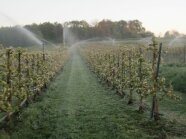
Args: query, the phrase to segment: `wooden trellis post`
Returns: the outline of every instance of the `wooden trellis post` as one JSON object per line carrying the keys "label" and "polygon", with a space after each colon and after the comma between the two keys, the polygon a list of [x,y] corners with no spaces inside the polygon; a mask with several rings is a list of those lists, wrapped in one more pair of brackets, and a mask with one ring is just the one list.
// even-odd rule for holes
{"label": "wooden trellis post", "polygon": [[12,92],[11,88],[12,90],[11,85],[11,73],[12,75],[11,68],[11,49],[9,49],[6,51],[7,61],[7,82],[6,80],[7,83],[9,92],[8,97],[8,101],[11,102],[12,98]]}
{"label": "wooden trellis post", "polygon": [[[154,41],[154,44],[152,44],[154,48],[153,57],[153,72],[154,88],[154,94],[152,102],[151,118],[154,118],[154,120],[158,120],[160,119],[159,114],[159,109],[157,97],[157,93],[158,89],[157,91],[158,88],[157,83],[159,72],[159,68],[161,60],[161,53],[162,47],[162,43],[160,43],[159,48],[158,54],[157,55],[156,46],[157,45]],[[157,67],[155,68],[156,63],[156,59],[158,56]]]}
{"label": "wooden trellis post", "polygon": [[18,70],[17,68],[18,76],[18,87],[20,91],[21,87],[21,50],[19,50],[18,53]]}
{"label": "wooden trellis post", "polygon": [[186,63],[186,45],[184,45],[184,49],[183,53],[184,59],[184,63]]}

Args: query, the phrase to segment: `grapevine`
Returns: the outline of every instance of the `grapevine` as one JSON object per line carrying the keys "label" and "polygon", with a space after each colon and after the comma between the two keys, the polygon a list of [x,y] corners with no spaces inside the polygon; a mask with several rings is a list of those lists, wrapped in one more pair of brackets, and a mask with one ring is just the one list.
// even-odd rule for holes
{"label": "grapevine", "polygon": [[85,47],[80,50],[81,54],[86,61],[90,68],[102,81],[106,82],[109,87],[116,90],[117,94],[121,95],[122,97],[126,95],[128,99],[128,104],[133,104],[134,98],[133,99],[134,93],[138,95],[139,101],[139,111],[144,113],[145,108],[144,104],[144,100],[148,97],[152,97],[152,105],[151,116],[155,121],[160,119],[159,115],[160,115],[158,108],[158,101],[162,100],[164,96],[166,96],[177,100],[181,98],[174,94],[173,88],[170,82],[169,86],[166,85],[164,76],[163,78],[158,76],[160,60],[161,56],[161,50],[158,50],[158,44],[154,38],[152,38],[152,44],[148,47],[123,47],[99,46]]}
{"label": "grapevine", "polygon": [[41,52],[37,52],[24,49],[20,48],[5,48],[1,47],[0,58],[0,112],[3,112],[8,114],[18,110],[20,106],[25,100],[28,102],[32,99],[44,88],[46,88],[47,83],[62,69],[64,64],[68,57],[67,51],[64,49],[60,50],[48,51],[47,50],[44,56]]}

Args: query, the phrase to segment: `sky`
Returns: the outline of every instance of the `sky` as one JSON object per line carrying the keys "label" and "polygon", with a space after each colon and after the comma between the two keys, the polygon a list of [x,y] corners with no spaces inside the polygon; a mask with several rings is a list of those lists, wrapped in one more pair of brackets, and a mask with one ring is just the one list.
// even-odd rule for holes
{"label": "sky", "polygon": [[[0,26],[8,26],[13,25],[16,23],[20,25],[35,23],[40,23],[48,21],[51,22],[56,22],[62,23],[66,21],[75,20],[85,20],[91,23],[105,19],[110,19],[114,21],[123,20],[132,20],[137,19],[141,21],[146,29],[153,32],[157,35],[162,35],[168,30],[176,30],[182,33],[186,33],[186,0],[0,0]],[[8,19],[1,15],[6,15],[10,19]]]}

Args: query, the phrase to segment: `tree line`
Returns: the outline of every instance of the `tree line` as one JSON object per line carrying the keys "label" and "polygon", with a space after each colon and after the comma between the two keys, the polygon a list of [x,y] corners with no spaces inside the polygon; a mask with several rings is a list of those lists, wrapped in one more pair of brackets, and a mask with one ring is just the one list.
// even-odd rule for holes
{"label": "tree line", "polygon": [[[73,21],[66,22],[62,24],[55,22],[56,23],[45,22],[40,24],[36,24],[26,25],[23,27],[34,33],[37,38],[49,41],[53,43],[63,43],[65,37],[63,36],[64,34],[63,30],[66,30],[75,36],[76,40],[83,40],[93,38],[103,38],[107,37],[117,39],[117,40],[131,38],[140,38],[152,36],[155,35],[151,32],[146,30],[145,28],[139,20],[132,20],[128,21],[122,20],[119,21],[103,20],[99,22],[94,23],[93,25],[83,20],[81,21],[75,21],[77,20]],[[18,26],[15,26],[11,27],[1,27],[0,30],[0,43],[6,46],[26,46],[33,45],[36,43],[31,40],[30,39],[28,35],[26,35],[18,29]]]}

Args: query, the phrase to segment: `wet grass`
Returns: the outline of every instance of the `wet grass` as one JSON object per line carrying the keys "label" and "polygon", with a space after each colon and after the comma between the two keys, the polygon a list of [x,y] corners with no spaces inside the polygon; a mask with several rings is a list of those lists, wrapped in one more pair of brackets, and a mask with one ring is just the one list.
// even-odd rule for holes
{"label": "wet grass", "polygon": [[161,68],[161,75],[165,77],[166,77],[167,81],[167,84],[170,80],[171,81],[173,86],[174,86],[174,89],[181,92],[186,94],[186,64],[165,64],[167,65],[163,65]]}

